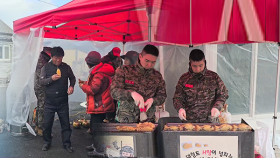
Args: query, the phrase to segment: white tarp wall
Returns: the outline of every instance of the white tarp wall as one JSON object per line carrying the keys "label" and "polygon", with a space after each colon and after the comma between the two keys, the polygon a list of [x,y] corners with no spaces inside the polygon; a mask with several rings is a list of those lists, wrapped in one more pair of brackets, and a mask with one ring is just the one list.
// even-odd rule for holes
{"label": "white tarp wall", "polygon": [[[177,46],[160,46],[163,63],[161,66],[159,57],[155,69],[160,70],[160,66],[164,68],[164,76],[166,83],[167,93],[168,97],[165,106],[171,116],[178,116],[173,106],[172,100],[176,85],[180,76],[184,73],[188,71],[189,54],[192,49],[198,48],[204,50],[206,54],[207,66],[212,70],[217,72],[224,82],[229,91],[229,98],[227,102],[229,105],[229,110],[233,115],[234,120],[240,122],[241,118],[245,118],[253,120],[258,120],[269,126],[271,131],[273,122],[272,118],[274,109],[278,50],[278,45],[269,43],[262,43],[258,44],[247,44],[239,46],[234,44],[220,45],[204,45],[192,48]],[[77,79],[86,80],[88,75],[88,69],[84,61],[87,54],[91,51],[97,51],[103,56],[107,54],[112,48],[116,46],[123,50],[123,44],[119,43],[80,41],[76,41],[52,39],[42,39],[41,36],[35,38],[35,30],[32,30],[31,34],[26,36],[18,35],[14,35],[15,49],[13,59],[12,76],[10,84],[7,91],[7,121],[12,124],[17,125],[21,125],[26,122],[29,111],[34,109],[29,109],[31,103],[36,103],[33,87],[33,81],[36,64],[41,50],[45,46],[53,47],[60,46],[64,49],[65,53],[63,61],[71,66]],[[251,76],[252,71],[252,63],[253,50],[258,50],[257,59],[253,61],[257,62],[256,69],[256,91],[253,94],[251,85],[254,75]],[[85,102],[85,95],[76,84],[73,95],[70,96],[70,102],[79,102]],[[145,42],[125,43],[125,52],[134,50],[140,53],[145,45]],[[276,140],[276,144],[280,144],[280,131],[278,128]],[[251,105],[252,94],[256,95],[255,105]],[[42,35],[41,30],[37,30],[36,35]],[[250,109],[254,108],[255,112]]]}
{"label": "white tarp wall", "polygon": [[14,51],[12,59],[12,70],[11,79],[7,89],[6,95],[7,113],[7,122],[12,125],[21,126],[25,124],[28,118],[30,108],[30,104],[35,101],[34,86],[33,81],[34,83],[34,74],[39,54],[40,53],[33,53],[42,51],[43,33],[43,29],[31,29],[30,35],[14,35]]}

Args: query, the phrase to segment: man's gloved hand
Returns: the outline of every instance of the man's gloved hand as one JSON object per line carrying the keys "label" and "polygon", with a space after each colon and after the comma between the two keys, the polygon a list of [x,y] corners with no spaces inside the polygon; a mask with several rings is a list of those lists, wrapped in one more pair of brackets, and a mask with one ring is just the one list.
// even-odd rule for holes
{"label": "man's gloved hand", "polygon": [[220,111],[216,108],[212,108],[211,112],[211,116],[216,118],[217,117],[220,115]]}
{"label": "man's gloved hand", "polygon": [[146,111],[148,111],[148,110],[152,105],[154,100],[152,99],[154,98],[149,98],[144,104],[145,107],[146,105]]}
{"label": "man's gloved hand", "polygon": [[186,113],[185,109],[181,108],[179,111],[178,115],[181,120],[186,120]]}
{"label": "man's gloved hand", "polygon": [[131,95],[135,102],[136,106],[139,106],[140,109],[144,109],[144,100],[142,96],[136,92],[132,92]]}

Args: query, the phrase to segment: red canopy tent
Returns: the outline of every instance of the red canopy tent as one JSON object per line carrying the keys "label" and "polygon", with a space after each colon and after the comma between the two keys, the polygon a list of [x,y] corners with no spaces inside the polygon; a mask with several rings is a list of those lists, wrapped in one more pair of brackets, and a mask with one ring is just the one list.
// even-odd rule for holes
{"label": "red canopy tent", "polygon": [[44,27],[45,34],[44,38],[51,38],[77,40],[108,41],[120,41],[124,42],[133,41],[145,41],[149,39],[150,34],[150,41],[171,44],[178,44],[187,45],[209,43],[240,43],[263,42],[268,41],[275,42],[279,42],[279,4],[278,0],[215,0],[177,0],[175,4],[173,0],[94,0],[74,0],[69,3],[59,8],[14,21],[14,33],[28,33],[30,28]]}
{"label": "red canopy tent", "polygon": [[[44,38],[50,38],[76,40],[107,41],[115,42],[148,41],[156,43],[184,45],[197,45],[211,43],[238,43],[269,42],[279,42],[279,0],[74,0],[69,3],[59,8],[20,19],[14,22],[14,31],[16,34],[29,33],[31,28],[44,28]],[[278,92],[280,73],[280,61],[278,60],[277,86],[276,95],[278,97]],[[278,98],[276,96],[275,110],[275,119],[277,115]]]}
{"label": "red canopy tent", "polygon": [[14,22],[14,32],[16,33],[29,32],[30,28],[44,27],[45,34],[45,38],[67,39],[74,40],[106,41],[124,42],[133,41],[143,41],[148,40],[149,25],[148,22],[147,12],[152,12],[152,6],[158,6],[158,0],[118,0],[98,0],[94,1],[90,0],[75,0],[59,8],[49,11],[21,19]]}

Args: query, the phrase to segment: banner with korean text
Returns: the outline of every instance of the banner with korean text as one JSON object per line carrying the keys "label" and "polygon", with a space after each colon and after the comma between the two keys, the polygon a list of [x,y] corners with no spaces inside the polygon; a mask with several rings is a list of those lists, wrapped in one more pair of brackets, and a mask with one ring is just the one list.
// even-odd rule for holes
{"label": "banner with korean text", "polygon": [[180,157],[183,158],[209,158],[207,157],[220,158],[224,157],[227,158],[238,158],[238,136],[180,136]]}

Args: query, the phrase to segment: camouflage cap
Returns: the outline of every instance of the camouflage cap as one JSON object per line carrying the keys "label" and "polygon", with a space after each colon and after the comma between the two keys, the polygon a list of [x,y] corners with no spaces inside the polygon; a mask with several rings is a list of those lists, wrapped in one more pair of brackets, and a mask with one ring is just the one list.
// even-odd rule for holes
{"label": "camouflage cap", "polygon": [[132,63],[136,63],[136,62],[139,56],[139,53],[135,51],[128,51],[126,54],[121,56],[122,59],[128,58],[129,59],[132,61],[134,62]]}
{"label": "camouflage cap", "polygon": [[43,51],[46,52],[48,51],[49,53],[51,51],[51,47],[43,47]]}
{"label": "camouflage cap", "polygon": [[44,51],[47,55],[51,56],[51,49],[53,48],[49,47],[43,47],[43,53]]}

